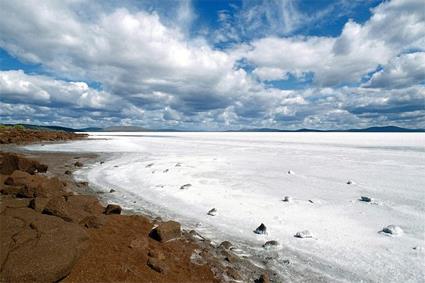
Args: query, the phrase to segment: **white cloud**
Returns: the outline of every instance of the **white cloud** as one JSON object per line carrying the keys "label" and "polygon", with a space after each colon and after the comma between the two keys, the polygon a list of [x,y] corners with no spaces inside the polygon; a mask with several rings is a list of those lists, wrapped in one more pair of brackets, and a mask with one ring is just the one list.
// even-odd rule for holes
{"label": "white cloud", "polygon": [[284,73],[303,72],[314,72],[315,82],[319,85],[331,86],[345,83],[360,82],[362,76],[374,70],[379,65],[385,65],[402,51],[425,47],[425,16],[423,12],[423,1],[396,1],[386,2],[374,8],[372,17],[363,25],[350,21],[346,23],[339,37],[288,37],[284,38],[272,37],[266,37],[255,41],[246,46],[242,46],[235,52],[238,56],[246,58],[260,68],[280,68]]}
{"label": "white cloud", "polygon": [[415,52],[417,53],[403,54],[393,59],[379,71],[373,74],[369,81],[364,84],[365,87],[392,88],[399,88],[406,87],[420,83],[425,83],[425,52]]}
{"label": "white cloud", "polygon": [[0,93],[2,96],[2,100],[19,102],[24,103],[33,103],[39,105],[49,105],[53,107],[67,105],[71,107],[89,108],[107,110],[121,105],[120,99],[106,92],[92,89],[84,82],[69,82],[53,79],[49,77],[37,75],[27,75],[21,70],[16,71],[0,71]]}

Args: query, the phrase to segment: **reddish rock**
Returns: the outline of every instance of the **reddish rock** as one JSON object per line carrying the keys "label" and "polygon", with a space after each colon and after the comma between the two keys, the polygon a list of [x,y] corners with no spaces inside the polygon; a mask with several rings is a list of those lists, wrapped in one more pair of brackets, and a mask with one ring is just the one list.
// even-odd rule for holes
{"label": "reddish rock", "polygon": [[113,204],[108,204],[104,211],[104,214],[108,215],[113,214],[121,214],[122,209],[121,208],[119,205]]}
{"label": "reddish rock", "polygon": [[168,221],[163,223],[162,223],[157,227],[151,230],[150,234],[150,237],[158,241],[162,242],[166,242],[173,239],[180,238],[181,236],[181,227],[180,223],[173,221]]}
{"label": "reddish rock", "polygon": [[33,209],[38,212],[42,212],[46,206],[47,204],[50,200],[49,198],[40,197],[36,197],[31,200],[28,206],[28,207]]}
{"label": "reddish rock", "polygon": [[87,228],[99,228],[103,226],[105,224],[106,220],[104,216],[102,215],[90,215],[88,216],[87,216],[80,221],[79,224]]}
{"label": "reddish rock", "polygon": [[2,268],[0,278],[0,282],[56,282],[66,276],[70,271],[76,261],[86,247],[85,243],[88,238],[84,230],[75,224],[65,222],[59,218],[46,215],[40,214],[31,209],[25,208],[18,209],[7,209],[1,217],[0,223],[2,228],[0,232],[3,247],[4,239],[9,239],[9,244],[8,249],[2,249],[1,255],[2,259],[6,255]]}
{"label": "reddish rock", "polygon": [[15,170],[19,170],[24,171],[30,174],[33,174],[39,172],[47,172],[47,165],[42,164],[37,161],[24,158],[20,157],[15,154],[5,153],[2,157],[2,165],[0,168],[0,173],[3,174],[8,175],[12,174]]}
{"label": "reddish rock", "polygon": [[52,215],[61,218],[65,221],[70,222],[72,222],[72,216],[71,212],[68,207],[70,206],[68,206],[64,197],[56,197],[49,200],[42,212],[43,214]]}
{"label": "reddish rock", "polygon": [[255,281],[258,283],[270,283],[270,281],[269,274],[266,272],[264,273],[260,276],[258,280]]}
{"label": "reddish rock", "polygon": [[167,270],[166,265],[162,263],[161,262],[161,261],[156,258],[149,257],[147,263],[148,266],[155,271],[161,273],[165,273]]}

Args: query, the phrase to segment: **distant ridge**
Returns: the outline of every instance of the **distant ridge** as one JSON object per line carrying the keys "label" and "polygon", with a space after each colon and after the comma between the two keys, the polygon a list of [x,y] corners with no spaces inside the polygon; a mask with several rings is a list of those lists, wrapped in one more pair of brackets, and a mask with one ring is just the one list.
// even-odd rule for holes
{"label": "distant ridge", "polygon": [[[47,130],[57,131],[74,132],[186,132],[181,130],[171,129],[147,129],[142,127],[132,126],[113,126],[104,128],[92,127],[77,129],[67,127],[55,126],[48,126],[28,124],[2,124],[6,126],[11,126],[20,125],[26,128],[32,129]],[[422,133],[425,132],[425,129],[413,129],[405,128],[394,126],[385,126],[383,127],[373,127],[358,129],[334,130],[326,130],[308,129],[306,128],[294,130],[287,130],[271,128],[256,128],[248,129],[232,130],[222,131],[225,132],[398,132],[402,133],[413,132],[418,132]],[[207,132],[205,131],[196,131],[199,132]]]}
{"label": "distant ridge", "polygon": [[306,128],[295,130],[285,130],[270,128],[257,128],[251,129],[231,130],[226,132],[425,132],[425,129],[415,129],[403,128],[395,126],[385,126],[383,127],[373,127],[358,129],[335,130],[328,130],[306,129]]}

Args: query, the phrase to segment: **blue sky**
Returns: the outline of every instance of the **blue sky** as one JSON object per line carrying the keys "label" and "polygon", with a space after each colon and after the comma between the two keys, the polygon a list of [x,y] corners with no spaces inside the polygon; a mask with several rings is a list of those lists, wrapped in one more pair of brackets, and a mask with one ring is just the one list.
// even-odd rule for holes
{"label": "blue sky", "polygon": [[175,0],[153,1],[53,1],[12,1],[0,0],[0,115],[2,123],[28,123],[77,127],[123,125],[136,125],[151,128],[174,128],[186,130],[220,130],[265,127],[285,129],[309,128],[322,129],[337,129],[392,125],[415,128],[425,128],[425,4],[422,0],[362,1],[299,1],[287,0],[249,1]]}

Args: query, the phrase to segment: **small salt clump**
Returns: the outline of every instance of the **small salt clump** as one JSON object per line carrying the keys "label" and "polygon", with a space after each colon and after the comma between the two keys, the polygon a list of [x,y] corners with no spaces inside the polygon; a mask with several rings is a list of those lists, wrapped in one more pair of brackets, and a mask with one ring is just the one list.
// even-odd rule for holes
{"label": "small salt clump", "polygon": [[390,225],[388,226],[383,228],[381,232],[391,235],[398,236],[396,235],[400,235],[404,232],[403,231],[399,226],[394,225]]}
{"label": "small salt clump", "polygon": [[299,238],[311,238],[313,237],[310,231],[306,230],[298,232],[294,235],[294,237]]}

